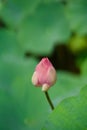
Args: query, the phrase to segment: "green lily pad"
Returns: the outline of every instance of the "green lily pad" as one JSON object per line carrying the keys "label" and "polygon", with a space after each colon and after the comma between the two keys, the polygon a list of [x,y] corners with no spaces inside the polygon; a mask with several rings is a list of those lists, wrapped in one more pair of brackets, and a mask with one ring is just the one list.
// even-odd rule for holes
{"label": "green lily pad", "polygon": [[81,130],[85,129],[83,130],[87,129],[87,111],[86,113],[87,109],[87,84],[81,91],[79,95],[75,97],[71,97],[66,99],[62,101],[52,113],[49,117],[45,124],[44,128],[41,130],[52,130],[52,129],[56,130],[60,129],[58,130],[71,130],[69,129],[76,130]]}
{"label": "green lily pad", "polygon": [[56,3],[40,4],[36,11],[30,16],[25,19],[23,23],[20,27],[18,38],[20,42],[20,44],[24,50],[25,51],[29,51],[38,54],[47,54],[51,52],[55,44],[60,44],[67,41],[70,35],[70,32],[67,20],[64,14],[64,8],[60,2],[58,2]]}
{"label": "green lily pad", "polygon": [[3,55],[0,59],[0,122],[0,129],[7,130],[5,129],[14,130],[33,130],[33,129],[37,130],[41,129],[41,128],[46,116],[49,112],[49,107],[44,95],[41,89],[36,88],[32,85],[31,80],[32,75],[34,70],[34,68],[37,62],[33,59],[29,59],[29,60],[19,57],[15,55],[5,55],[7,56],[3,58]]}
{"label": "green lily pad", "polygon": [[6,23],[12,27],[18,27],[18,24],[19,26],[21,22],[25,17],[33,12],[37,6],[39,4],[40,0],[32,0],[34,1],[30,0],[24,0],[26,1],[22,0],[14,0],[16,1],[12,0],[8,0],[10,1],[3,1],[1,2],[2,6],[1,13],[2,18]]}
{"label": "green lily pad", "polygon": [[76,32],[76,33],[80,35],[84,35],[87,34],[87,28],[86,30],[87,26],[87,12],[86,14],[87,10],[87,1],[85,0],[68,0],[67,3],[66,9],[67,11],[67,15],[70,22],[70,26],[72,30]]}
{"label": "green lily pad", "polygon": [[83,87],[83,86],[87,84],[87,80],[86,80],[87,78],[85,77],[84,79],[84,76],[77,76],[73,74],[66,72],[61,71],[57,72],[57,81],[55,85],[49,90],[49,94],[51,95],[51,99],[54,99],[52,100],[55,106],[56,107],[60,102],[69,97],[76,96],[80,91]]}
{"label": "green lily pad", "polygon": [[22,54],[22,49],[18,43],[16,36],[16,33],[13,31],[5,29],[0,29],[0,56],[2,56],[3,54],[3,56],[7,54],[8,55],[14,54],[16,55],[19,54],[17,55]]}

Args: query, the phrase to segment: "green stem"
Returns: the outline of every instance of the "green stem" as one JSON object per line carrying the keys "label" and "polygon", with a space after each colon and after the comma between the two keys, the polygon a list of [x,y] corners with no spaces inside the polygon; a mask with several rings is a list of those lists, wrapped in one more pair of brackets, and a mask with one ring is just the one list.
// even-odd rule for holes
{"label": "green stem", "polygon": [[46,90],[45,95],[50,106],[52,110],[54,110],[54,106],[51,100],[47,91]]}

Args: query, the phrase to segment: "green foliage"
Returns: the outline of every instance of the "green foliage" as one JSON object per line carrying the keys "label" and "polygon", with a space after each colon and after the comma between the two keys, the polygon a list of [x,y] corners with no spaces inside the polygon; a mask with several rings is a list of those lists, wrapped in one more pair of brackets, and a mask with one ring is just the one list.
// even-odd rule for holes
{"label": "green foliage", "polygon": [[85,87],[81,90],[81,92],[78,96],[74,97],[71,97],[64,100],[59,104],[49,117],[46,123],[44,128],[41,130],[52,130],[50,129],[59,130],[57,129],[62,130],[71,130],[69,129],[76,130],[82,130],[87,128],[87,111],[86,113],[87,107],[87,86]]}
{"label": "green foliage", "polygon": [[[70,32],[67,21],[64,15],[63,7],[61,3],[53,3],[51,4],[42,4],[37,8],[36,12],[31,15],[25,19],[23,23],[20,28],[19,34],[19,38],[18,36],[21,46],[23,47],[24,51],[26,51],[28,50],[34,53],[41,54],[46,54],[51,52],[54,45],[57,41],[61,42],[65,41],[69,38],[70,34]],[[47,47],[44,47],[45,46]]]}
{"label": "green foliage", "polygon": [[[46,105],[47,103],[45,102],[43,94],[42,94],[39,89],[38,92],[31,83],[31,77],[36,63],[35,60],[31,59],[29,61],[25,59],[15,56],[10,55],[12,56],[10,57],[11,56],[7,57],[7,56],[1,59],[0,63],[0,81],[1,79],[0,86],[0,108],[0,119],[2,122],[0,125],[0,129],[4,128],[3,129],[3,130],[7,129],[10,130],[14,129],[19,130],[20,128],[20,130],[25,128],[26,129],[33,129],[34,126],[36,130],[40,127],[39,122],[43,121],[44,115],[44,113],[47,109]],[[39,117],[39,114],[41,118],[42,117],[42,121]],[[43,114],[43,118],[41,115]],[[39,109],[40,107],[41,109],[41,110]],[[3,125],[6,124],[8,125]],[[15,127],[16,124],[16,129]],[[39,104],[39,108],[38,106]],[[10,60],[7,60],[8,59]],[[38,128],[37,127],[38,125]]]}
{"label": "green foliage", "polygon": [[76,32],[78,33],[76,34],[83,35],[86,33],[87,35],[87,28],[86,30],[87,26],[87,23],[86,25],[87,21],[87,12],[86,14],[87,10],[87,1],[85,0],[68,0],[68,3],[66,7],[67,16],[70,22],[70,26],[73,31]]}
{"label": "green foliage", "polygon": [[[31,79],[34,68],[37,62],[33,59],[29,59],[29,60],[16,56],[12,55],[7,55],[7,54],[3,57],[4,56],[1,57],[0,66],[0,91],[1,95],[0,93],[0,108],[1,112],[0,115],[0,119],[2,123],[0,125],[0,129],[4,128],[3,129],[3,130],[7,129],[12,130],[10,129],[15,129],[15,124],[16,126],[16,130],[27,129],[34,129],[36,130],[41,129],[42,125],[44,122],[46,118],[46,114],[47,116],[50,112],[50,109],[48,104],[43,93],[42,94],[41,89],[37,88],[37,90],[31,83]],[[59,82],[57,82],[53,88],[49,91],[49,95],[50,94],[54,104],[55,104],[55,106],[60,102],[66,98],[69,97],[76,95],[78,93],[82,86],[86,82],[79,83],[79,78],[77,77],[75,77],[70,74],[60,72],[58,75],[59,75]],[[8,124],[9,125],[4,125],[4,124]]]}
{"label": "green foliage", "polygon": [[55,44],[67,43],[70,37],[71,31],[75,31],[78,34],[83,35],[87,34],[86,25],[87,27],[87,14],[86,16],[87,8],[86,9],[87,2],[84,0],[77,1],[79,0],[74,1],[70,0],[71,1],[66,1],[66,5],[64,6],[62,1],[60,0],[56,1],[47,1],[43,0],[42,2],[39,0],[33,0],[35,1],[27,0],[23,1],[19,0],[13,1],[15,0],[11,0],[7,1],[2,1],[0,2],[1,6],[1,10],[0,13],[1,17],[7,26],[9,26],[15,30],[17,31],[18,39],[17,39],[23,50],[24,51],[31,51],[32,53],[39,54],[50,54]]}
{"label": "green foliage", "polygon": [[82,62],[81,67],[81,69],[82,75],[87,76],[87,59],[86,59]]}
{"label": "green foliage", "polygon": [[77,53],[83,50],[85,49],[83,48],[87,48],[87,45],[85,35],[84,37],[82,36],[83,37],[79,36],[73,36],[70,40],[69,47],[72,51],[73,53]]}
{"label": "green foliage", "polygon": [[55,106],[61,102],[63,100],[68,97],[75,96],[77,95],[83,86],[87,84],[87,83],[86,79],[82,76],[76,76],[69,73],[66,73],[61,71],[59,72],[58,73],[58,77],[57,75],[58,79],[58,80],[52,89],[50,89],[50,95],[51,95],[54,102]]}
{"label": "green foliage", "polygon": [[[86,115],[87,105],[86,101],[87,99],[87,38],[87,4],[87,0],[68,0],[64,1],[60,0],[7,0],[0,0],[0,130],[54,130],[69,130],[67,129],[78,130],[76,129],[83,130],[87,129],[87,113]],[[31,82],[31,78],[39,58],[44,56],[43,55],[47,56],[53,61],[54,65],[57,69],[57,76],[58,78],[56,83],[48,92],[50,96],[55,107],[55,110],[52,112],[46,99],[44,94],[41,89],[33,86]],[[82,72],[78,75],[76,75],[66,71],[70,69],[70,66],[64,63],[62,60],[72,64],[72,69],[69,71],[76,72],[74,69],[74,65]],[[65,71],[63,70],[59,71],[59,66],[63,66],[68,69]],[[71,37],[72,33],[76,34]],[[84,49],[86,53],[84,57]],[[63,55],[65,59],[61,59]],[[53,48],[57,45],[56,49]],[[69,58],[70,61],[68,61],[68,56]],[[57,51],[59,48],[59,52]]]}
{"label": "green foliage", "polygon": [[15,54],[19,54],[23,51],[19,49],[21,48],[20,47],[16,38],[16,35],[14,31],[12,31],[4,29],[0,29],[0,56],[3,55],[5,55],[7,52],[7,55],[11,53],[12,55],[12,53]]}
{"label": "green foliage", "polygon": [[27,15],[31,14],[34,10],[38,4],[40,0],[32,0],[34,1],[30,0],[24,0],[26,1],[22,0],[14,0],[16,1],[12,0],[8,0],[10,1],[2,1],[1,5],[2,3],[2,6],[1,15],[4,21],[9,25],[13,27],[20,25],[20,24],[22,21],[26,16]]}

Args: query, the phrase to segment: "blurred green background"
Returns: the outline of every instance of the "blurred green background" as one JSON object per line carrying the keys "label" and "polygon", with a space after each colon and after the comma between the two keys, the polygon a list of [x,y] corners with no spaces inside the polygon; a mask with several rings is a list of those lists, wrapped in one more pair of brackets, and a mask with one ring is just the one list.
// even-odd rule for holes
{"label": "blurred green background", "polygon": [[[62,130],[87,130],[87,68],[87,0],[0,0],[0,130]],[[34,71],[35,67],[42,57],[48,57],[51,61],[55,68],[57,72],[57,81],[55,85],[49,90],[49,94],[56,109],[52,112],[43,92],[42,92],[40,88],[36,88],[32,85],[31,80],[32,75]]]}

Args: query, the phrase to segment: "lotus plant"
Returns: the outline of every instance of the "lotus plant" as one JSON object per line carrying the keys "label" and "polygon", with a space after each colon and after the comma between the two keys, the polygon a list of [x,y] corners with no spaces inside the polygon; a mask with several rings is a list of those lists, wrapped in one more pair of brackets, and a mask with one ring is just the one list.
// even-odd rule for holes
{"label": "lotus plant", "polygon": [[48,92],[47,92],[50,87],[54,85],[56,81],[56,76],[57,78],[56,73],[56,71],[52,64],[49,60],[48,58],[42,58],[42,59],[36,67],[32,77],[32,81],[33,85],[35,85],[37,87],[42,87],[42,91],[44,91],[47,99],[52,109],[54,109],[54,107],[50,99]]}

